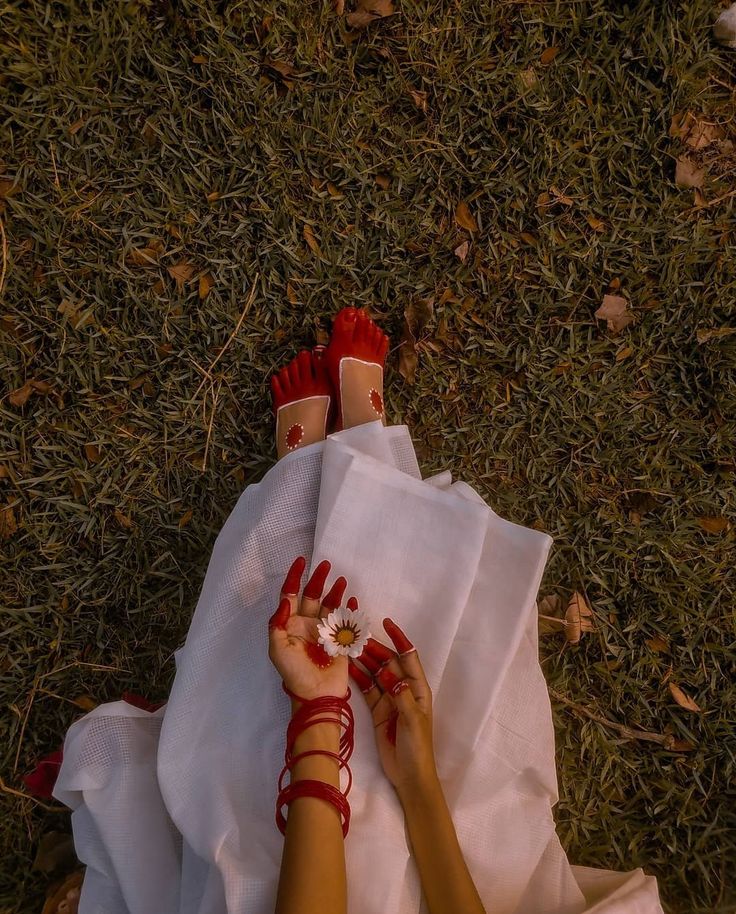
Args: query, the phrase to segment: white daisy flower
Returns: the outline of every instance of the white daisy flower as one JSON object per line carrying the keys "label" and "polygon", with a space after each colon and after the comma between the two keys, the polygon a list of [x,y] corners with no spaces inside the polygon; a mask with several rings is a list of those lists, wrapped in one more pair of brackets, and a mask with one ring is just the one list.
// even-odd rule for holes
{"label": "white daisy flower", "polygon": [[352,610],[342,607],[333,611],[324,619],[319,620],[318,624],[319,642],[330,656],[344,655],[353,658],[360,656],[370,635],[366,613],[361,610]]}

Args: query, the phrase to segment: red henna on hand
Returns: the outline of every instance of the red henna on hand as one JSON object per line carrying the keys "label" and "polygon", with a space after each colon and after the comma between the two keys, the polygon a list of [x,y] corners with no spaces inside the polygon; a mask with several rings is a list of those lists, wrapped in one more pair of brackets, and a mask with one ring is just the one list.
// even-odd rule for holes
{"label": "red henna on hand", "polygon": [[301,579],[306,565],[306,561],[304,557],[300,556],[292,564],[288,572],[281,591],[284,595],[297,596],[300,590]]}
{"label": "red henna on hand", "polygon": [[392,695],[396,695],[405,688],[408,688],[408,683],[397,677],[388,669],[384,667],[377,673],[376,677],[379,683],[384,690]]}
{"label": "red henna on hand", "polygon": [[370,676],[358,667],[350,660],[348,665],[348,669],[350,677],[357,685],[362,693],[366,693],[374,687],[374,683]]}
{"label": "red henna on hand", "polygon": [[306,642],[305,648],[308,656],[315,666],[321,669],[326,669],[332,664],[333,660],[324,649],[321,644],[313,642]]}
{"label": "red henna on hand", "polygon": [[313,573],[304,589],[303,596],[309,599],[320,599],[327,577],[331,568],[330,561],[323,561],[317,567]]}
{"label": "red henna on hand", "polygon": [[366,644],[365,649],[370,655],[373,658],[383,664],[395,658],[395,653],[389,648],[373,638],[369,638]]}
{"label": "red henna on hand", "polygon": [[276,629],[286,630],[288,621],[291,613],[291,607],[288,598],[283,598],[280,602],[278,608],[269,620],[269,630]]}
{"label": "red henna on hand", "polygon": [[349,610],[354,611],[358,610],[359,606],[358,600],[355,596],[351,596],[348,600],[346,605]]}
{"label": "red henna on hand", "polygon": [[327,595],[322,599],[322,605],[331,610],[337,609],[341,604],[348,582],[343,576],[337,578]]}
{"label": "red henna on hand", "polygon": [[399,655],[405,654],[415,650],[414,646],[409,640],[401,629],[389,618],[385,618],[383,621],[384,628],[391,639]]}

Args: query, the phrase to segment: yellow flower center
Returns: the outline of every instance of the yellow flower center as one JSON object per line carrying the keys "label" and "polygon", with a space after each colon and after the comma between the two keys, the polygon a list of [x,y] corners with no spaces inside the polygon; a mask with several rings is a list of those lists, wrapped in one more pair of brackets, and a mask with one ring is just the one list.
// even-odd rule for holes
{"label": "yellow flower center", "polygon": [[334,637],[337,644],[344,646],[351,645],[355,640],[355,632],[348,628],[342,628],[337,630]]}

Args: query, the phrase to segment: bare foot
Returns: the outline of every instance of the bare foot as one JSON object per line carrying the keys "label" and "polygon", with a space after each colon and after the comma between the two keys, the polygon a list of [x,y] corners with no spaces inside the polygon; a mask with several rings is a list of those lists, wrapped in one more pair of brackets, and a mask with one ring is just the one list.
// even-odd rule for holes
{"label": "bare foot", "polygon": [[340,429],[378,420],[385,421],[383,395],[383,369],[390,340],[363,311],[353,308],[344,308],[335,318],[330,342],[325,355],[327,366],[337,400],[338,414],[336,428]]}
{"label": "bare foot", "polygon": [[322,350],[311,352],[304,349],[289,364],[271,377],[271,385],[276,422],[276,437],[277,455],[279,459],[289,452],[325,439],[327,426],[327,420],[332,398],[332,390],[327,371]]}

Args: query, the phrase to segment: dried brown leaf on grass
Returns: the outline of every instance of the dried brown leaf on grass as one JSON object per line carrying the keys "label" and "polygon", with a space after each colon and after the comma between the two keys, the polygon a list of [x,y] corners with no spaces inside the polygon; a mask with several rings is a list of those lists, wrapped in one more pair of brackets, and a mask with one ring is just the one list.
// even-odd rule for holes
{"label": "dried brown leaf on grass", "polygon": [[425,327],[433,315],[434,298],[416,298],[409,302],[404,311],[404,323],[399,352],[399,372],[409,384],[414,383],[418,361],[417,344]]}
{"label": "dried brown leaf on grass", "polygon": [[182,529],[190,522],[193,516],[193,509],[188,509],[180,518],[178,522],[178,528]]}
{"label": "dried brown leaf on grass", "polygon": [[720,327],[722,328],[701,329],[697,330],[696,335],[698,343],[705,343],[712,339],[717,338],[724,337],[736,334],[736,327]]}
{"label": "dried brown leaf on grass", "polygon": [[454,249],[454,253],[463,264],[467,258],[469,250],[469,242],[466,240]]}
{"label": "dried brown leaf on grass", "polygon": [[312,226],[307,223],[303,228],[303,236],[310,250],[318,257],[322,258],[322,254],[321,249],[313,230]]}
{"label": "dried brown leaf on grass", "polygon": [[699,167],[686,157],[680,157],[676,160],[675,181],[676,185],[685,188],[700,188],[703,186],[705,177],[705,170]]}
{"label": "dried brown leaf on grass", "polygon": [[171,277],[175,282],[177,290],[182,291],[186,283],[191,279],[194,274],[195,270],[192,264],[186,261],[181,261],[178,263],[167,267],[167,271]]}
{"label": "dried brown leaf on grass", "polygon": [[718,534],[722,533],[728,529],[730,525],[728,519],[722,516],[702,516],[698,518],[698,522],[701,528],[707,533],[714,534]]}
{"label": "dried brown leaf on grass", "polygon": [[133,248],[126,254],[126,261],[129,265],[140,266],[146,268],[153,268],[157,267],[160,258],[164,252],[165,248],[163,241],[159,239],[152,239],[143,247]]}
{"label": "dried brown leaf on grass", "polygon": [[81,869],[66,877],[61,883],[55,883],[49,888],[41,914],[67,914],[77,909],[85,870]]}
{"label": "dried brown leaf on grass", "polygon": [[215,283],[212,275],[209,271],[202,274],[199,279],[199,287],[198,291],[199,299],[202,300],[206,299]]}
{"label": "dried brown leaf on grass", "polygon": [[378,19],[385,18],[394,15],[396,11],[393,4],[393,0],[358,0],[355,11],[349,13],[346,17],[346,21],[349,27],[356,30],[365,28]]}
{"label": "dried brown leaf on grass", "polygon": [[656,634],[653,638],[645,640],[645,644],[655,653],[665,653],[669,651],[669,644],[666,639]]}
{"label": "dried brown leaf on grass", "polygon": [[669,690],[673,698],[678,705],[684,709],[693,712],[702,712],[700,706],[675,683],[671,681],[668,684]]}
{"label": "dried brown leaf on grass", "polygon": [[478,232],[478,224],[471,212],[468,205],[465,201],[460,201],[457,205],[455,212],[455,220],[460,227],[472,233]]}
{"label": "dried brown leaf on grass", "polygon": [[92,443],[84,444],[84,450],[86,458],[90,463],[94,464],[99,463],[101,457],[101,453],[97,445]]}
{"label": "dried brown leaf on grass", "polygon": [[692,149],[699,150],[705,148],[714,142],[723,139],[725,135],[723,128],[717,124],[699,117],[690,112],[679,112],[673,116],[670,127],[670,136],[681,140]]}
{"label": "dried brown leaf on grass", "polygon": [[635,320],[635,316],[629,309],[627,299],[620,296],[612,295],[604,295],[602,303],[595,313],[596,318],[607,321],[608,329],[615,334],[619,332]]}
{"label": "dried brown leaf on grass", "polygon": [[593,613],[584,596],[578,592],[574,592],[570,598],[565,614],[565,635],[568,643],[575,644],[579,643],[584,632],[589,632],[594,630],[592,619]]}
{"label": "dried brown leaf on grass", "polygon": [[48,382],[35,380],[27,381],[19,388],[11,392],[8,396],[9,401],[13,406],[20,407],[26,404],[33,393],[38,393],[44,395],[48,394],[51,390],[51,386]]}
{"label": "dried brown leaf on grass", "polygon": [[16,533],[18,526],[14,510],[14,505],[10,503],[0,507],[0,540],[5,540],[10,538]]}
{"label": "dried brown leaf on grass", "polygon": [[563,614],[563,606],[562,601],[559,595],[553,593],[547,595],[537,603],[538,619],[538,631],[539,635],[558,633],[564,629],[566,623]]}
{"label": "dried brown leaf on grass", "polygon": [[134,523],[132,519],[118,508],[115,508],[113,516],[120,527],[126,529],[131,529],[134,527]]}
{"label": "dried brown leaf on grass", "polygon": [[540,57],[540,62],[542,66],[549,66],[559,54],[561,49],[559,46],[552,46],[544,50]]}

